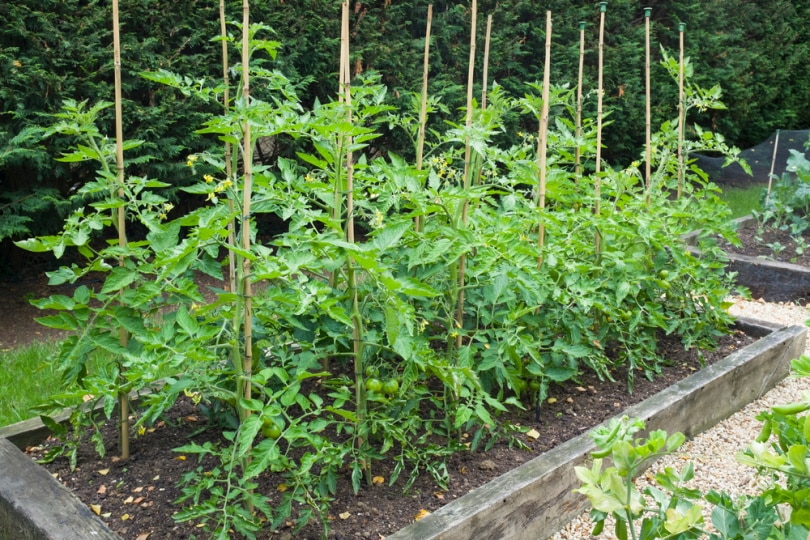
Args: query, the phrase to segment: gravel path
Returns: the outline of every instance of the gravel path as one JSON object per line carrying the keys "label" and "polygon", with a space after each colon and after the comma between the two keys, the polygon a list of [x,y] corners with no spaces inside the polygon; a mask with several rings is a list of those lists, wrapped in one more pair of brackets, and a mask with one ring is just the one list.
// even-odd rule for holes
{"label": "gravel path", "polygon": [[[694,461],[695,477],[689,485],[700,489],[704,493],[711,489],[724,490],[732,494],[755,493],[758,481],[753,468],[742,466],[734,459],[737,453],[745,449],[761,430],[761,423],[754,418],[759,412],[773,405],[801,400],[804,393],[810,391],[810,379],[795,379],[789,377],[759,399],[739,411],[724,421],[684,444],[677,453],[661,459],[636,482],[641,490],[655,471],[668,467],[680,469],[690,460]],[[810,316],[806,308],[792,304],[778,304],[732,298],[734,304],[729,310],[732,315],[773,322],[785,325],[804,325]],[[592,538],[590,534],[592,525],[586,512],[551,538],[555,540]],[[612,523],[606,523],[605,531],[599,538],[614,539]],[[711,523],[707,511],[704,522]],[[805,354],[810,354],[810,346],[806,345]]]}

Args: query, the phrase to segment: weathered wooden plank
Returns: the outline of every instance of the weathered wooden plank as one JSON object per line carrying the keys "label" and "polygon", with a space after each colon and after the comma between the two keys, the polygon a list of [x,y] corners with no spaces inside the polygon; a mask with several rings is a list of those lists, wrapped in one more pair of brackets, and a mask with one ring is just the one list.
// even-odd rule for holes
{"label": "weathered wooden plank", "polygon": [[12,540],[119,540],[118,536],[105,526],[97,516],[45,470],[20,451],[15,445],[5,439],[0,439],[0,522],[0,538]]}

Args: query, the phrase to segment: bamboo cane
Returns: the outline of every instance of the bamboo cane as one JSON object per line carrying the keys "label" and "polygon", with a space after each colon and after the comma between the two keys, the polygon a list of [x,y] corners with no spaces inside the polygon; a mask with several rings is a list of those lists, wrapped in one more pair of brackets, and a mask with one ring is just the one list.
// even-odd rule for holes
{"label": "bamboo cane", "polygon": [[545,209],[547,164],[547,142],[549,118],[549,101],[551,40],[552,26],[551,11],[546,11],[546,29],[544,74],[542,96],[542,111],[539,125],[538,142],[538,167],[539,177],[538,181],[537,204],[540,214],[538,237],[539,253],[537,263],[539,269],[543,265],[543,260],[542,250],[545,242],[545,227],[542,213]]}
{"label": "bamboo cane", "polygon": [[487,16],[483,65],[482,78],[482,87],[481,110],[485,109],[487,105],[488,72],[489,58],[489,54],[491,41],[492,13]]}
{"label": "bamboo cane", "polygon": [[[252,373],[252,304],[251,261],[246,257],[242,258],[242,281],[241,288],[244,300],[244,306],[243,337],[245,350],[243,360],[243,372],[244,382],[243,392],[240,398],[251,399],[250,377]],[[242,249],[248,253],[251,248],[250,220],[251,208],[252,182],[252,151],[251,128],[249,120],[246,118],[243,125],[243,172],[244,176],[241,233]],[[242,95],[243,105],[247,110],[250,100],[250,79],[249,72],[250,54],[249,41],[250,9],[249,0],[243,0],[242,71]],[[245,417],[249,415],[249,411],[244,410]]]}
{"label": "bamboo cane", "polygon": [[[432,4],[428,6],[423,67],[423,74],[419,126],[416,161],[417,170],[422,170],[426,124],[427,108],[428,77],[429,69],[429,56],[432,20]],[[420,232],[422,225],[422,220],[420,215],[416,215],[414,223],[416,233]]]}
{"label": "bamboo cane", "polygon": [[[119,6],[118,0],[113,0],[112,5],[114,56],[114,97],[116,146],[117,192],[119,197],[124,198],[124,184],[123,131],[121,61]],[[127,391],[118,391],[118,402],[120,415],[119,436],[119,451],[121,459],[128,459],[130,454],[129,445],[129,407]],[[126,215],[125,210],[123,206],[117,208],[117,229],[119,246],[124,249],[127,245],[126,224]],[[122,348],[126,348],[129,340],[129,333],[122,327],[119,331],[119,341]],[[124,265],[124,257],[119,257],[119,265]]]}
{"label": "bamboo cane", "polygon": [[[603,79],[604,52],[604,25],[607,2],[599,2],[600,10],[600,19],[598,53],[598,80],[597,103],[597,132],[596,155],[594,182],[594,196],[595,198],[594,213],[597,217],[600,213],[601,183],[599,175],[601,170],[602,128],[603,120],[603,96],[604,92]],[[601,253],[601,236],[597,229],[595,236],[595,249],[597,256]]]}
{"label": "bamboo cane", "polygon": [[[223,110],[226,115],[229,111],[230,105],[230,97],[229,60],[226,21],[225,0],[220,0],[219,9],[222,61],[223,83],[224,87],[223,94]],[[228,250],[228,267],[229,271],[228,284],[228,290],[231,292],[236,292],[236,257],[233,251]],[[227,179],[231,179],[233,174],[231,144],[225,141],[224,146],[225,173]],[[235,224],[232,217],[228,224],[228,242],[231,246],[236,244],[236,239]],[[229,197],[228,204],[231,216],[234,216],[234,204],[233,199]]]}
{"label": "bamboo cane", "polygon": [[[468,70],[466,116],[465,124],[468,134],[472,123],[472,113],[474,66],[476,47],[477,5],[477,0],[472,0],[470,50]],[[466,255],[462,254],[459,258],[457,276],[457,290],[456,313],[455,321],[457,329],[463,328],[465,293],[464,295],[466,259]],[[471,144],[467,133],[465,144],[464,173],[464,186],[465,192],[469,189],[472,171],[471,162]],[[468,209],[469,203],[465,196],[462,209],[462,224],[466,225],[468,217]],[[459,331],[456,340],[456,347],[460,348],[462,344],[462,337]]]}
{"label": "bamboo cane", "polygon": [[650,18],[652,8],[644,8],[645,20],[645,74],[646,96],[646,123],[645,168],[646,190],[646,203],[649,208],[651,199],[651,158],[652,154],[651,143],[651,84],[650,80],[651,64],[650,41]]}
{"label": "bamboo cane", "polygon": [[[350,254],[347,258],[347,279],[352,305],[352,324],[355,385],[355,397],[357,405],[356,420],[358,427],[365,421],[366,409],[366,398],[363,377],[363,356],[364,352],[362,318],[360,311],[356,276],[353,259]],[[353,120],[351,109],[351,79],[349,69],[350,62],[349,51],[349,5],[348,0],[344,0],[342,4],[341,29],[341,57],[340,61],[341,81],[340,91],[342,100],[346,107],[346,122],[351,125]],[[347,242],[355,243],[354,216],[353,167],[352,137],[348,134],[345,138],[346,153],[345,157],[346,177],[346,228]],[[370,463],[366,461],[362,464],[367,485],[372,485],[372,480]],[[356,440],[357,447],[362,447],[365,439],[359,435]]]}
{"label": "bamboo cane", "polygon": [[684,35],[685,23],[679,23],[679,39],[680,45],[679,68],[679,102],[678,109],[679,113],[678,132],[678,147],[677,151],[678,167],[678,174],[677,197],[679,199],[682,193],[684,178],[684,163],[683,146],[685,134],[685,108],[684,85]]}
{"label": "bamboo cane", "polygon": [[774,173],[776,159],[779,142],[780,131],[778,129],[776,132],[774,147],[769,175],[768,178],[768,185],[766,195],[765,204],[766,209],[769,203],[772,186],[772,181]]}
{"label": "bamboo cane", "polygon": [[581,177],[582,172],[581,163],[581,146],[579,142],[582,132],[582,118],[583,96],[582,89],[583,85],[584,63],[585,41],[585,22],[579,22],[580,34],[580,40],[579,59],[577,88],[576,105],[576,116],[575,133],[577,142],[575,149],[575,180],[577,184]]}

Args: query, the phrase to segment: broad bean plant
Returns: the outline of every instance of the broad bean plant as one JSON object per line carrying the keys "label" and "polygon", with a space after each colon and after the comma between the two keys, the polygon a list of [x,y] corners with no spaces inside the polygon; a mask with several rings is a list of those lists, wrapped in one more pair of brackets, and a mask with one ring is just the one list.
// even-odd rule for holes
{"label": "broad bean plant", "polygon": [[[705,493],[689,486],[688,482],[694,477],[694,465],[689,461],[682,470],[667,467],[651,475],[651,484],[641,490],[634,482],[635,477],[661,456],[676,452],[685,439],[682,434],[667,435],[663,430],[652,431],[646,438],[633,438],[645,426],[639,419],[617,418],[594,431],[592,435],[599,449],[592,453],[593,460],[590,467],[576,467],[576,474],[582,484],[576,491],[586,496],[592,506],[591,517],[595,524],[592,535],[603,534],[608,516],[613,518],[615,536],[620,539],[647,540],[670,538],[677,540],[708,538],[712,540],[739,540],[755,538],[784,539],[806,538],[810,530],[810,514],[808,503],[810,492],[810,460],[807,453],[810,440],[810,395],[806,395],[802,401],[774,406],[755,417],[763,423],[762,431],[737,458],[738,462],[756,468],[762,488],[753,495],[730,494],[724,491],[711,490]],[[810,357],[804,356],[791,363],[794,376],[810,376]],[[706,521],[704,515],[710,515],[711,528]],[[610,458],[612,464],[608,467],[605,458]]]}

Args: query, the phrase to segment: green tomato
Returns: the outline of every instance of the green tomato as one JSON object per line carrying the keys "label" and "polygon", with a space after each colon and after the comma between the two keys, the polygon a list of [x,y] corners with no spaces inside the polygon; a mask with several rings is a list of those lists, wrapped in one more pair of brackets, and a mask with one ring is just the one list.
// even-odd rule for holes
{"label": "green tomato", "polygon": [[399,382],[395,379],[390,379],[383,384],[383,393],[390,395],[397,393],[399,389]]}
{"label": "green tomato", "polygon": [[263,423],[261,431],[264,438],[277,439],[281,436],[283,424],[279,426],[279,421],[270,419],[265,419]]}
{"label": "green tomato", "polygon": [[374,378],[370,378],[365,381],[365,387],[367,391],[371,392],[380,393],[383,389],[383,383],[378,379]]}
{"label": "green tomato", "polygon": [[666,279],[669,275],[670,274],[668,270],[664,269],[663,269],[659,271],[659,277],[662,279]]}
{"label": "green tomato", "polygon": [[659,279],[655,280],[657,285],[662,289],[667,290],[671,289],[671,285],[669,282]]}
{"label": "green tomato", "polygon": [[365,373],[366,377],[373,378],[378,376],[379,374],[379,368],[376,366],[370,365],[365,368]]}

